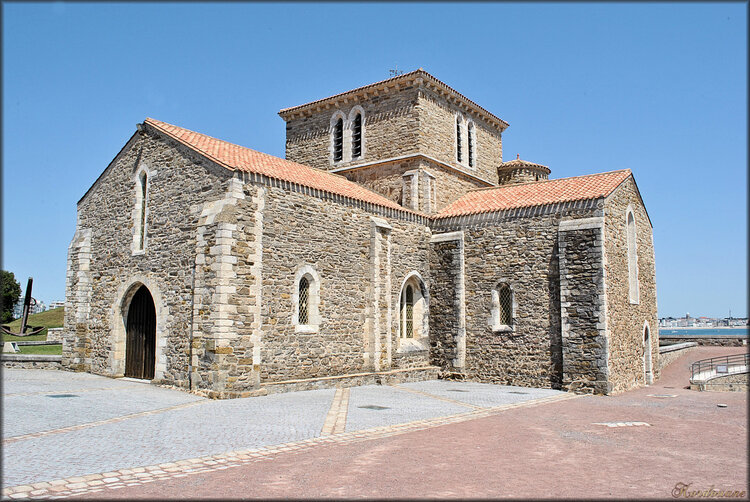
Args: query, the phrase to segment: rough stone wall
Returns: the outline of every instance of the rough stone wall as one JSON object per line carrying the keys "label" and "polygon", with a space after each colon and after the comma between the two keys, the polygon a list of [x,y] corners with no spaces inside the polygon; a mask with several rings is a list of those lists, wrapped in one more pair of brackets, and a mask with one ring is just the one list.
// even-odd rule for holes
{"label": "rough stone wall", "polygon": [[[390,281],[391,291],[391,325],[396,322],[397,299],[400,279],[406,269],[426,270],[427,257],[424,242],[428,241],[429,230],[423,225],[390,219],[386,222],[393,229],[384,233],[373,229],[372,213],[344,204],[309,196],[284,188],[273,187],[267,190],[263,214],[262,309],[263,319],[261,345],[260,379],[262,383],[294,379],[315,378],[388,368],[388,306],[385,291]],[[293,323],[293,294],[295,287],[295,273],[303,266],[312,266],[320,280],[320,322],[317,332],[298,332]],[[423,364],[426,354],[396,356],[397,342],[391,339],[392,367],[412,367]],[[372,304],[378,300],[379,316]],[[379,255],[376,261],[372,255],[376,247]],[[390,280],[385,276],[390,262]],[[375,285],[384,291],[376,295]],[[375,328],[376,316],[379,328]]]}
{"label": "rough stone wall", "polygon": [[[421,89],[417,106],[419,118],[419,143],[418,150],[422,153],[429,156],[475,175],[494,184],[498,181],[497,168],[502,162],[502,145],[501,132],[486,123],[480,118],[471,113],[459,109],[429,90]],[[476,129],[476,162],[474,168],[468,167],[465,161],[461,164],[457,163],[456,142],[456,113],[461,113],[465,119],[472,119]],[[464,159],[469,154],[464,145]],[[464,129],[463,137],[467,135]]]}
{"label": "rough stone wall", "polygon": [[241,392],[256,388],[259,383],[259,372],[254,360],[257,356],[260,319],[256,310],[258,300],[257,229],[263,225],[259,213],[264,202],[264,189],[251,185],[245,185],[238,179],[232,179],[223,198],[203,204],[197,226],[195,289],[193,313],[194,334],[192,347],[193,387],[218,392]]}
{"label": "rough stone wall", "polygon": [[[408,208],[412,208],[425,213],[437,213],[472,189],[485,188],[487,184],[447,169],[429,160],[412,158],[403,161],[362,168],[344,173],[347,179],[366,187]],[[418,197],[417,207],[412,206],[413,194],[411,189],[412,177],[403,174],[416,169],[420,171],[417,193]],[[425,188],[430,183],[432,194],[432,199],[428,204]]]}
{"label": "rough stone wall", "polygon": [[[475,379],[515,385],[559,388],[561,368],[560,335],[556,217],[541,216],[532,218],[510,218],[491,226],[477,226],[466,230],[466,277],[467,373]],[[490,326],[491,292],[502,282],[509,284],[513,293],[513,332],[494,332]]]}
{"label": "rough stone wall", "polygon": [[675,350],[665,351],[665,347],[661,347],[660,350],[658,364],[658,368],[659,372],[664,368],[673,362],[680,357],[688,353],[694,349],[695,345],[684,347]]}
{"label": "rough stone wall", "polygon": [[430,275],[431,279],[430,290],[431,297],[430,314],[430,359],[432,364],[452,373],[462,373],[463,368],[455,364],[459,355],[458,343],[461,330],[460,321],[461,314],[458,289],[461,281],[461,260],[462,246],[459,240],[449,240],[432,243],[430,247]]}
{"label": "rough stone wall", "polygon": [[662,342],[678,343],[681,342],[694,342],[699,345],[714,346],[739,346],[748,345],[748,336],[736,335],[715,336],[693,335],[664,335],[659,337]]}
{"label": "rough stone wall", "polygon": [[358,104],[365,111],[363,136],[364,146],[363,156],[353,160],[333,163],[330,149],[331,119],[337,109],[332,107],[323,109],[303,118],[290,119],[286,125],[286,159],[292,161],[327,170],[396,157],[417,152],[418,123],[415,108],[417,97],[417,89],[413,87],[405,87],[394,93],[370,97],[360,101],[350,102],[339,108],[347,117],[351,109]]}
{"label": "rough stone wall", "polygon": [[[605,235],[607,290],[607,314],[610,349],[609,371],[614,393],[645,385],[643,336],[644,326],[648,322],[650,332],[652,364],[654,381],[658,376],[659,340],[656,295],[655,261],[652,231],[645,209],[640,201],[634,181],[630,176],[607,200],[605,206]],[[631,304],[629,298],[626,217],[628,205],[633,208],[636,225],[637,257],[639,292],[639,304]]]}
{"label": "rough stone wall", "polygon": [[563,387],[569,390],[606,394],[610,393],[612,386],[608,373],[608,342],[606,334],[606,279],[604,265],[603,220],[600,216],[586,219],[561,222],[558,237],[558,245],[560,276],[561,336],[562,341]]}
{"label": "rough stone wall", "polygon": [[[196,247],[196,230],[200,209],[205,201],[220,198],[226,189],[230,174],[225,169],[213,165],[177,143],[152,133],[139,133],[119,155],[79,203],[77,228],[69,256],[65,317],[65,339],[62,364],[67,368],[114,376],[123,375],[125,352],[123,311],[128,293],[132,294],[137,283],[147,283],[155,300],[157,312],[157,380],[187,387],[189,330],[191,324],[192,270]],[[143,165],[148,166],[147,225],[145,253],[132,254],[134,226],[133,215],[136,201],[135,171]]]}

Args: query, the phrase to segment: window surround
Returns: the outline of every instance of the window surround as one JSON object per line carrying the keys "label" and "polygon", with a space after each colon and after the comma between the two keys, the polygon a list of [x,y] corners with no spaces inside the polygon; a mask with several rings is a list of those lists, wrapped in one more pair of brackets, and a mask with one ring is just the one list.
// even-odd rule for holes
{"label": "window surround", "polygon": [[653,383],[653,368],[652,347],[651,330],[647,319],[644,323],[642,340],[643,338],[643,346],[644,352],[643,356],[644,372],[644,380],[647,386]]}
{"label": "window surround", "polygon": [[466,166],[472,169],[476,169],[477,165],[476,134],[476,128],[472,119],[468,119],[466,123],[467,135],[467,153]]}
{"label": "window surround", "polygon": [[[317,333],[322,320],[319,312],[320,298],[320,279],[318,274],[312,266],[308,265],[303,265],[296,271],[293,282],[292,301],[292,323],[297,333]],[[299,290],[301,278],[305,278],[308,282],[308,298],[307,313],[308,319],[306,324],[300,324],[299,319]]]}
{"label": "window surround", "polygon": [[[329,127],[329,160],[330,164],[336,166],[348,163],[354,160],[358,161],[364,159],[366,154],[366,116],[363,107],[359,105],[355,105],[349,111],[348,116],[343,110],[339,109],[334,112],[331,117]],[[361,118],[361,134],[360,155],[355,158],[352,157],[353,151],[354,127],[354,120],[358,113]],[[340,160],[335,160],[335,148],[336,124],[339,119],[342,121],[342,155]]]}
{"label": "window surround", "polygon": [[135,204],[132,211],[133,231],[133,238],[131,248],[132,255],[141,255],[145,254],[148,242],[148,222],[149,214],[150,186],[152,179],[156,174],[156,170],[151,171],[146,164],[142,164],[134,173]]}
{"label": "window surround", "polygon": [[[425,351],[429,351],[429,294],[422,276],[416,271],[410,271],[402,282],[399,290],[398,303],[397,327],[398,353]],[[406,337],[405,310],[405,295],[407,286],[411,286],[413,294],[413,337]]]}
{"label": "window surround", "polygon": [[[366,150],[365,147],[365,140],[366,136],[365,131],[365,112],[361,105],[356,105],[349,111],[347,124],[345,124],[345,131],[349,129],[349,137],[348,142],[349,146],[348,161],[364,159]],[[358,113],[361,118],[361,131],[360,150],[360,154],[357,158],[353,157],[354,129],[354,122]],[[345,154],[344,158],[346,159],[347,155]]]}
{"label": "window surround", "polygon": [[[491,291],[491,312],[488,324],[493,332],[511,332],[515,331],[516,308],[516,297],[513,286],[508,281],[500,280]],[[510,296],[509,300],[511,308],[510,311],[510,324],[502,324],[501,315],[501,300],[500,296],[503,291],[507,291]]]}
{"label": "window surround", "polygon": [[625,223],[627,254],[628,278],[628,297],[630,304],[639,304],[639,293],[637,243],[637,227],[632,206],[628,205],[625,214]]}

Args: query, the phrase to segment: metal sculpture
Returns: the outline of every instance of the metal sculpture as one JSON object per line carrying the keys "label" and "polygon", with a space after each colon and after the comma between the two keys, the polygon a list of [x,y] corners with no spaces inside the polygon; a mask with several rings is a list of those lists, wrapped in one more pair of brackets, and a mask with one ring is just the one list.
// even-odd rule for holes
{"label": "metal sculpture", "polygon": [[[36,305],[36,300],[31,295],[33,278],[29,277],[25,294],[23,312],[22,316],[21,329],[19,333],[12,332],[8,326],[0,326],[0,331],[4,334],[22,337],[35,335],[40,333],[45,327],[37,327],[27,326],[28,316],[32,306]],[[28,328],[30,331],[26,332]]]}

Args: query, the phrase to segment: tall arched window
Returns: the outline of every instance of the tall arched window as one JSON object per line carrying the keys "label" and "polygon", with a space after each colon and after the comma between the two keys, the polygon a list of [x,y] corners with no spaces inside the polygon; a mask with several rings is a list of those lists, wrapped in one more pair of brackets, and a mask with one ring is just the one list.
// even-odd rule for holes
{"label": "tall arched window", "polygon": [[413,324],[414,320],[413,318],[414,298],[413,289],[411,285],[407,285],[405,292],[405,298],[404,302],[405,310],[404,317],[405,315],[405,327],[404,336],[407,338],[413,338]]}
{"label": "tall arched window", "polygon": [[141,175],[140,180],[141,190],[140,225],[139,240],[139,244],[138,248],[143,249],[145,244],[146,222],[146,212],[147,190],[147,175],[145,171]]}
{"label": "tall arched window", "polygon": [[475,154],[475,149],[474,140],[475,130],[473,122],[469,122],[468,127],[468,136],[467,140],[468,152],[468,163],[469,167],[474,167],[475,159],[474,160]]}
{"label": "tall arched window", "polygon": [[512,331],[513,327],[513,293],[509,284],[502,283],[492,290],[491,295],[492,304],[491,308],[490,327],[495,331]]}
{"label": "tall arched window", "polygon": [[298,269],[295,274],[294,287],[292,294],[292,322],[296,332],[309,333],[317,333],[321,322],[319,309],[320,305],[320,279],[316,271],[309,265],[304,265]]}
{"label": "tall arched window", "polygon": [[309,282],[307,278],[303,276],[299,283],[299,291],[298,314],[298,320],[300,324],[308,324],[308,313],[309,291]]}
{"label": "tall arched window", "polygon": [[652,355],[651,342],[650,332],[649,327],[647,322],[644,326],[644,336],[643,340],[644,346],[644,363],[645,383],[648,385],[653,383]]}
{"label": "tall arched window", "polygon": [[355,159],[360,157],[362,152],[362,117],[361,113],[357,113],[354,118],[352,125],[352,158]]}
{"label": "tall arched window", "polygon": [[133,223],[133,239],[131,249],[133,253],[142,253],[145,248],[147,232],[148,210],[148,199],[149,195],[148,191],[149,175],[149,170],[144,166],[137,171],[134,182],[135,187],[135,206],[132,213]]}
{"label": "tall arched window", "polygon": [[456,142],[457,160],[459,163],[462,162],[463,157],[462,154],[462,147],[461,128],[461,124],[460,119],[458,116],[456,119]]}
{"label": "tall arched window", "polygon": [[428,348],[429,333],[428,304],[428,293],[419,273],[411,272],[404,281],[401,287],[399,301],[399,350],[424,350]]}
{"label": "tall arched window", "polygon": [[629,301],[632,303],[639,303],[639,298],[638,271],[637,260],[636,226],[633,211],[629,208],[626,214],[627,252],[628,266]]}
{"label": "tall arched window", "polygon": [[333,155],[334,161],[341,161],[343,158],[343,119],[339,118],[335,123],[334,127],[333,136]]}

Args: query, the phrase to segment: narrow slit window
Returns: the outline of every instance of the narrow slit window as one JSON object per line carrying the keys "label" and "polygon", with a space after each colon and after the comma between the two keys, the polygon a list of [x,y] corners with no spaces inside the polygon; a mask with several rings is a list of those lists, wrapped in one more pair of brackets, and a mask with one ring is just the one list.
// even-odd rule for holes
{"label": "narrow slit window", "polygon": [[334,161],[341,161],[343,158],[343,119],[339,118],[336,122],[334,128]]}
{"label": "narrow slit window", "polygon": [[462,163],[462,147],[461,134],[460,119],[457,118],[456,123],[456,137],[457,157],[457,161]]}
{"label": "narrow slit window", "polygon": [[298,323],[304,325],[308,324],[309,317],[308,313],[309,311],[308,307],[309,295],[309,283],[308,278],[304,277],[300,279],[299,286],[299,300]]}
{"label": "narrow slit window", "polygon": [[362,116],[359,112],[355,117],[353,123],[352,151],[352,158],[358,158],[361,156],[362,146]]}
{"label": "narrow slit window", "polygon": [[140,250],[144,249],[146,230],[146,217],[147,195],[147,175],[145,172],[140,175],[140,196],[141,200],[140,209],[140,213],[138,249]]}
{"label": "narrow slit window", "polygon": [[636,228],[633,212],[628,210],[626,223],[627,231],[627,247],[628,269],[629,299],[631,303],[638,303],[639,299],[638,273],[637,264]]}
{"label": "narrow slit window", "polygon": [[512,292],[510,288],[507,284],[503,284],[500,288],[498,293],[499,307],[499,325],[512,326]]}

